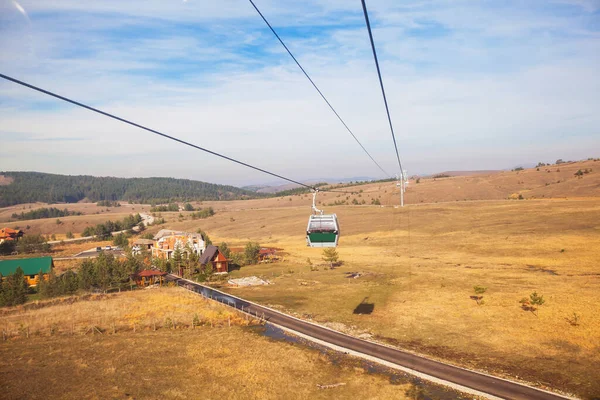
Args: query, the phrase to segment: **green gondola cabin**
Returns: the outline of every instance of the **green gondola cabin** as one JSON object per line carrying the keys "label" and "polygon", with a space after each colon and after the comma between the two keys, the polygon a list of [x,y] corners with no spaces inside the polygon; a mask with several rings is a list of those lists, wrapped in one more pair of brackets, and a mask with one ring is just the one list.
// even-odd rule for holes
{"label": "green gondola cabin", "polygon": [[52,257],[38,257],[36,258],[17,259],[9,260],[0,260],[0,273],[3,280],[8,276],[14,274],[19,267],[23,270],[25,278],[29,286],[36,286],[38,282],[38,275],[42,272],[44,279],[48,279],[48,275],[54,266]]}
{"label": "green gondola cabin", "polygon": [[339,227],[336,214],[326,214],[320,215],[318,214],[310,216],[307,228],[306,235],[307,245],[310,247],[336,247],[339,239]]}

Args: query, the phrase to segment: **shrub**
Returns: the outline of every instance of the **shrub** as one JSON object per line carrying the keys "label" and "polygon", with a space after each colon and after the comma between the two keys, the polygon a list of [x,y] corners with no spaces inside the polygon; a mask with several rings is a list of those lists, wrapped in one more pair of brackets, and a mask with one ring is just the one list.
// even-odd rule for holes
{"label": "shrub", "polygon": [[50,246],[42,235],[38,234],[39,235],[26,235],[21,238],[18,242],[16,246],[18,253],[26,253],[47,252],[50,250]]}
{"label": "shrub", "polygon": [[129,242],[127,236],[123,233],[118,233],[113,239],[113,245],[123,247],[127,247],[129,246]]}
{"label": "shrub", "polygon": [[331,248],[326,248],[323,250],[322,257],[323,260],[330,263],[330,268],[333,269],[334,263],[337,263],[339,259],[339,255],[335,247],[329,247]]}
{"label": "shrub", "polygon": [[474,291],[475,295],[470,297],[472,298],[471,299],[475,300],[478,305],[482,305],[484,303],[483,299],[483,295],[487,290],[487,288],[482,286],[474,286]]}
{"label": "shrub", "polygon": [[577,313],[573,312],[572,316],[568,317],[565,318],[568,323],[573,326],[579,326],[579,323],[580,317]]}
{"label": "shrub", "polygon": [[245,247],[244,253],[245,263],[249,265],[255,264],[258,262],[258,258],[260,250],[260,246],[258,243],[254,242],[248,242]]}
{"label": "shrub", "polygon": [[543,305],[545,302],[542,295],[538,295],[537,292],[533,292],[529,298],[523,297],[519,302],[523,310],[527,311],[531,311],[533,314],[537,316],[537,311],[541,305]]}

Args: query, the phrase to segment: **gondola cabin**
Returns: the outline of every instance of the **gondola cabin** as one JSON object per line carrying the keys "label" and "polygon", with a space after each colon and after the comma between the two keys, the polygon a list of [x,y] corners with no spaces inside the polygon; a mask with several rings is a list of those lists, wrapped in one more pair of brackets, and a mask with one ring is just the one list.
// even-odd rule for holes
{"label": "gondola cabin", "polygon": [[315,215],[311,215],[308,222],[306,239],[308,247],[336,247],[339,239],[339,227],[336,214],[317,214]]}

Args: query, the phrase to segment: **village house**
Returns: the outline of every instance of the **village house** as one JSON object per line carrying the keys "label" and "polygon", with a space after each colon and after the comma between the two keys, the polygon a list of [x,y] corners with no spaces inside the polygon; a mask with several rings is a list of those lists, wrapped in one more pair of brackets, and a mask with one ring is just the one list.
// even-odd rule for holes
{"label": "village house", "polygon": [[164,277],[168,274],[159,270],[153,269],[147,269],[141,271],[135,274],[130,277],[135,281],[137,286],[141,286],[141,287],[153,285],[158,283],[161,287],[164,281]]}
{"label": "village house", "polygon": [[0,244],[4,243],[6,241],[16,241],[24,235],[23,231],[9,228],[1,228],[0,231]]}
{"label": "village house", "polygon": [[8,260],[0,260],[0,273],[3,280],[8,276],[14,274],[19,267],[23,270],[27,283],[31,286],[36,286],[38,282],[38,275],[42,272],[44,279],[48,279],[48,275],[54,266],[52,257],[38,257],[36,258],[31,258]]}
{"label": "village house", "polygon": [[142,250],[143,249],[151,253],[152,252],[152,248],[154,245],[155,241],[151,239],[138,239],[133,242],[132,251],[133,255],[140,254]]}
{"label": "village house", "polygon": [[206,248],[204,240],[200,234],[163,229],[158,232],[154,237],[155,242],[151,249],[153,257],[169,260],[171,260],[176,249],[180,251],[183,259],[187,259],[192,251],[196,255],[201,256]]}
{"label": "village house", "polygon": [[200,261],[200,266],[211,266],[212,270],[219,273],[225,273],[229,272],[229,263],[227,259],[215,245],[209,245],[201,256]]}

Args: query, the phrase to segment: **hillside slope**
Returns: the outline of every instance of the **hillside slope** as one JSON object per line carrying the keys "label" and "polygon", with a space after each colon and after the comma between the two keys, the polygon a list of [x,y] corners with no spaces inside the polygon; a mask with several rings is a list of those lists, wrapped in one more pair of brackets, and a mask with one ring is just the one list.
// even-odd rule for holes
{"label": "hillside slope", "polygon": [[38,202],[53,203],[73,203],[86,199],[94,202],[102,200],[121,200],[139,203],[158,202],[173,200],[195,200],[199,201],[208,200],[229,200],[249,198],[258,198],[264,196],[250,191],[231,186],[220,185],[184,179],[164,178],[126,178],[60,175],[35,172],[0,172],[0,179],[8,184],[0,185],[0,207],[4,207],[17,204]]}

